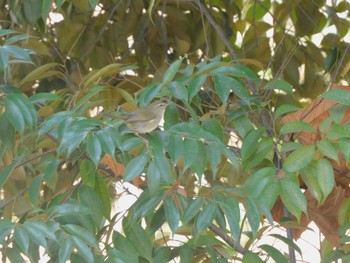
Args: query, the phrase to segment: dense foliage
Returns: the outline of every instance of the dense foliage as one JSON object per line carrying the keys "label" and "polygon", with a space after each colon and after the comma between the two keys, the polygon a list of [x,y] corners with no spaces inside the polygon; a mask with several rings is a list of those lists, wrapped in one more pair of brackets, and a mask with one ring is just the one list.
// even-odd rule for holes
{"label": "dense foliage", "polygon": [[[350,5],[345,1],[314,1],[144,0],[26,0],[20,1],[0,0],[0,196],[0,252],[3,261],[24,262],[24,257],[35,263],[44,255],[52,262],[152,262],[167,262],[174,259],[183,262],[262,262],[271,258],[277,262],[295,262],[295,253],[302,253],[294,241],[313,219],[326,237],[320,252],[325,263],[340,258],[349,259],[350,198],[348,166],[350,159],[350,90],[340,85],[325,92],[334,82],[346,84],[349,79],[350,60],[349,43],[345,41],[349,31]],[[103,117],[101,111],[127,112],[165,98],[169,103],[164,115],[163,128],[141,136],[128,132],[122,120]],[[289,252],[281,252],[268,243],[257,245],[257,241],[274,228],[287,228],[287,235],[272,234],[290,247]],[[125,210],[112,209],[128,194],[135,195],[133,204]]]}

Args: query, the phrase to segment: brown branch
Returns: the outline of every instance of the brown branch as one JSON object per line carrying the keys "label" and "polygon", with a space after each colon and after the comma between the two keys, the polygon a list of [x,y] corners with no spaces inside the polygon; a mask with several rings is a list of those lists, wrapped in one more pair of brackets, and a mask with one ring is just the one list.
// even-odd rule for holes
{"label": "brown branch", "polygon": [[217,226],[213,224],[212,223],[209,227],[210,230],[220,237],[230,246],[236,251],[242,255],[248,252],[238,241],[236,241],[230,237],[227,233]]}

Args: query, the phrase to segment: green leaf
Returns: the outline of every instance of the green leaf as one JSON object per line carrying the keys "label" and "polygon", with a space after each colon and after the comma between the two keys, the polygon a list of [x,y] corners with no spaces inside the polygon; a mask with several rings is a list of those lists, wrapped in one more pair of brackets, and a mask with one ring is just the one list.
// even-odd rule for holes
{"label": "green leaf", "polygon": [[152,262],[152,252],[153,248],[151,243],[145,231],[141,226],[140,224],[132,220],[127,220],[127,218],[123,220],[123,228],[125,235],[128,240],[132,240],[133,244],[139,255],[140,255],[151,262]]}
{"label": "green leaf", "polygon": [[290,239],[279,234],[270,234],[270,236],[271,236],[278,239],[282,241],[286,244],[291,247],[296,251],[298,252],[301,257],[302,257],[302,252],[298,245],[291,239]]}
{"label": "green leaf", "polygon": [[289,155],[287,157],[284,162],[283,167],[283,168],[286,172],[290,172],[292,173],[300,170],[310,163],[312,160],[314,156],[315,150],[315,146],[313,145],[302,145],[294,151]]}
{"label": "green leaf", "polygon": [[318,161],[314,160],[300,171],[301,177],[306,186],[307,186],[308,190],[312,195],[318,202],[320,204],[324,198],[323,197],[323,193],[320,187],[318,180],[318,170],[317,165],[318,167]]}
{"label": "green leaf", "polygon": [[211,167],[212,173],[213,171],[213,176],[215,176],[219,165],[221,161],[221,151],[217,144],[211,143],[209,144],[208,144],[206,148],[207,150],[207,159],[209,162]]}
{"label": "green leaf", "polygon": [[130,263],[137,262],[137,260],[138,253],[133,244],[133,241],[126,238],[123,235],[116,231],[114,231],[112,237],[113,243],[115,248],[129,256],[133,256],[136,260],[134,261],[129,261]]}
{"label": "green leaf", "polygon": [[316,142],[316,145],[317,147],[323,155],[330,158],[331,159],[335,160],[339,166],[339,164],[338,151],[333,143],[328,140],[323,139]]}
{"label": "green leaf", "polygon": [[98,246],[98,244],[96,240],[95,235],[89,232],[84,228],[80,226],[73,224],[66,224],[61,226],[64,231],[69,234],[79,238],[81,240],[85,243],[88,244],[93,247],[97,248]]}
{"label": "green leaf", "polygon": [[196,223],[197,235],[198,235],[212,223],[216,216],[217,212],[217,205],[215,202],[209,201],[205,207],[203,209],[198,216]]}
{"label": "green leaf", "polygon": [[1,220],[0,221],[0,242],[1,244],[4,240],[11,232],[15,226],[15,223],[12,222],[8,220],[4,219],[3,219]]}
{"label": "green leaf", "polygon": [[91,214],[93,213],[90,208],[78,203],[63,203],[65,204],[61,204],[53,206],[48,209],[48,214],[53,217],[69,216],[74,215],[86,215]]}
{"label": "green leaf", "polygon": [[307,213],[307,203],[306,199],[299,186],[293,181],[287,178],[283,178],[278,181],[279,185],[279,192],[283,203],[290,212],[296,217],[298,221],[300,221],[301,213],[302,212]]}
{"label": "green leaf", "polygon": [[300,107],[294,105],[288,104],[282,104],[281,106],[277,107],[277,109],[275,111],[275,117],[279,117],[285,114],[299,110],[300,110]]}
{"label": "green leaf", "polygon": [[148,188],[151,194],[154,194],[158,192],[160,188],[161,180],[161,172],[159,168],[155,158],[151,160],[148,166],[147,178],[147,182]]}
{"label": "green leaf", "polygon": [[189,139],[185,139],[183,142],[183,152],[184,166],[183,170],[185,170],[190,167],[192,166],[196,159],[198,154],[204,154],[199,152],[199,146],[200,142],[194,139],[190,138]]}
{"label": "green leaf", "polygon": [[250,158],[244,162],[243,163],[243,167],[244,171],[249,171],[247,170],[255,168],[264,160],[269,160],[271,163],[273,156],[273,147],[274,147],[272,138],[268,138],[264,137],[258,142],[257,147],[255,154],[250,157],[252,158]]}
{"label": "green leaf", "polygon": [[14,97],[20,95],[14,94],[8,94],[5,98],[5,114],[8,120],[14,128],[20,132],[21,133],[23,133],[25,126],[26,121],[24,115],[22,111],[22,107],[21,107],[16,103],[17,101]]}
{"label": "green leaf", "polygon": [[161,84],[152,84],[143,89],[143,90],[139,97],[139,103],[141,107],[143,107],[149,105],[154,98],[158,95],[163,86],[162,82]]}
{"label": "green leaf", "polygon": [[215,119],[207,119],[209,120],[205,120],[202,124],[203,129],[208,132],[214,135],[221,141],[223,141],[224,137],[224,134],[223,129],[220,123]]}
{"label": "green leaf", "polygon": [[184,244],[184,245],[180,247],[180,262],[185,263],[191,263],[193,258],[193,254],[194,252],[192,248],[187,244]]}
{"label": "green leaf", "polygon": [[335,184],[333,167],[330,162],[326,159],[319,159],[317,163],[317,178],[321,189],[323,194],[323,199],[321,203],[323,203],[326,199],[333,189]]}
{"label": "green leaf", "polygon": [[184,148],[184,142],[183,138],[179,135],[175,134],[171,134],[169,138],[168,145],[168,149],[167,149],[171,159],[176,165],[182,157],[183,156]]}
{"label": "green leaf", "polygon": [[98,194],[102,202],[103,214],[107,220],[108,219],[109,219],[111,215],[111,199],[106,181],[102,176],[96,176],[95,189],[95,190]]}
{"label": "green leaf", "polygon": [[99,139],[98,136],[94,135],[92,135],[87,138],[87,152],[89,156],[92,160],[96,166],[97,166],[101,158],[102,151],[102,147]]}
{"label": "green leaf", "polygon": [[72,240],[69,238],[65,238],[63,242],[60,245],[58,252],[58,262],[61,263],[66,263],[69,258],[72,252],[73,246]]}
{"label": "green leaf", "polygon": [[39,201],[40,189],[40,187],[42,183],[44,176],[44,174],[39,174],[41,175],[36,176],[32,183],[31,184],[29,188],[29,196],[30,200],[34,206],[37,206]]}
{"label": "green leaf", "polygon": [[4,251],[4,256],[6,256],[8,260],[5,261],[8,262],[22,263],[28,262],[23,259],[21,254],[19,250],[15,247],[16,248],[7,247]]}
{"label": "green leaf", "polygon": [[270,89],[276,90],[280,90],[285,92],[291,96],[293,97],[295,96],[293,90],[292,86],[287,82],[281,79],[273,79],[266,84],[264,88],[268,90],[272,90]]}
{"label": "green leaf", "polygon": [[118,134],[114,126],[108,126],[107,127],[97,133],[98,138],[100,141],[102,148],[103,152],[107,153],[112,156],[114,156],[116,144],[113,138],[114,135],[115,137],[115,134]]}
{"label": "green leaf", "polygon": [[99,2],[99,0],[89,0],[90,5],[93,11],[94,10],[95,10],[96,7]]}
{"label": "green leaf", "polygon": [[258,142],[266,130],[264,127],[259,127],[261,128],[251,130],[248,134],[246,134],[244,138],[243,143],[241,150],[241,154],[242,160],[246,160],[256,153]]}
{"label": "green leaf", "polygon": [[14,235],[14,239],[16,243],[22,251],[23,253],[28,254],[29,244],[30,242],[28,234],[21,226],[19,226],[15,228]]}
{"label": "green leaf", "polygon": [[226,103],[229,96],[232,90],[234,83],[233,78],[227,76],[223,74],[216,74],[214,78],[214,86],[217,93],[223,103]]}
{"label": "green leaf", "polygon": [[177,229],[179,225],[180,217],[180,213],[179,209],[176,204],[174,200],[175,197],[168,195],[170,196],[167,196],[164,202],[164,206],[165,216],[173,235],[175,234]]}
{"label": "green leaf", "polygon": [[31,240],[38,245],[42,246],[46,248],[47,248],[47,243],[46,238],[49,238],[53,240],[57,240],[55,235],[47,225],[42,222],[34,220],[35,221],[26,221],[23,225],[23,229],[28,233],[30,240]]}
{"label": "green leaf", "polygon": [[277,249],[274,247],[273,246],[264,244],[265,245],[260,245],[259,248],[260,248],[267,252],[269,256],[271,256],[274,260],[275,262],[282,263],[287,263],[289,262],[287,258]]}
{"label": "green leaf", "polygon": [[191,200],[189,204],[185,210],[184,215],[182,221],[184,225],[185,225],[198,214],[200,210],[204,204],[206,200],[200,197],[198,197],[196,198]]}
{"label": "green leaf", "polygon": [[165,83],[169,83],[173,80],[181,65],[183,61],[183,58],[181,58],[179,59],[170,65],[170,66],[166,71],[164,74],[162,82]]}
{"label": "green leaf", "polygon": [[91,263],[95,262],[93,254],[90,249],[83,240],[75,236],[71,236],[69,237],[74,245],[78,252],[86,262]]}
{"label": "green leaf", "polygon": [[224,205],[220,203],[220,205],[227,219],[231,232],[232,235],[235,240],[239,240],[240,236],[240,211],[239,204],[235,197],[227,195],[225,202],[225,205]]}
{"label": "green leaf", "polygon": [[141,174],[145,167],[148,161],[148,157],[146,154],[142,154],[140,155],[139,155],[130,161],[127,165],[125,169],[124,176],[124,181],[128,182],[135,178],[137,176]]}
{"label": "green leaf", "polygon": [[259,198],[259,197],[263,192],[263,191],[271,185],[275,178],[276,169],[273,167],[265,167],[263,168],[256,171],[256,172],[249,176],[247,180],[244,185],[245,189],[247,189],[247,193],[251,196],[255,198]]}
{"label": "green leaf", "polygon": [[254,200],[250,197],[248,197],[246,201],[247,209],[247,216],[249,224],[251,227],[253,237],[255,240],[257,232],[259,228],[260,222],[260,213],[258,208]]}
{"label": "green leaf", "polygon": [[250,252],[245,253],[243,257],[242,263],[263,263],[264,261],[255,253],[248,251]]}
{"label": "green leaf", "polygon": [[192,77],[188,85],[188,87],[189,101],[191,102],[192,100],[198,93],[203,86],[206,80],[207,76],[208,75],[199,75]]}
{"label": "green leaf", "polygon": [[52,6],[53,0],[44,0],[42,1],[41,12],[41,19],[42,17],[43,21],[47,21],[46,20],[49,14],[50,10]]}
{"label": "green leaf", "polygon": [[175,81],[170,83],[169,82],[168,88],[170,92],[171,95],[178,99],[182,101],[187,101],[188,99],[188,92],[186,87],[181,83],[177,81]]}
{"label": "green leaf", "polygon": [[280,130],[280,135],[284,135],[289,133],[308,132],[315,132],[317,131],[315,127],[308,123],[301,121],[292,121],[294,122],[290,122],[282,126],[282,127]]}
{"label": "green leaf", "polygon": [[338,89],[330,89],[321,96],[326,99],[331,101],[335,101],[341,104],[343,104],[349,106],[350,106],[350,92],[346,90]]}
{"label": "green leaf", "polygon": [[59,95],[51,93],[43,92],[42,93],[38,93],[33,95],[29,98],[29,101],[32,103],[44,103],[48,101],[62,101],[63,99]]}
{"label": "green leaf", "polygon": [[81,178],[83,183],[88,186],[93,187],[91,188],[95,187],[96,173],[96,169],[94,164],[91,160],[87,159],[83,159],[85,160],[82,160],[79,167],[80,175]]}
{"label": "green leaf", "polygon": [[153,258],[153,262],[156,263],[170,262],[169,261],[171,255],[172,249],[171,251],[170,247],[161,247],[157,249]]}
{"label": "green leaf", "polygon": [[346,161],[346,162],[350,162],[350,139],[348,138],[343,138],[339,140],[339,149],[340,151],[343,155]]}

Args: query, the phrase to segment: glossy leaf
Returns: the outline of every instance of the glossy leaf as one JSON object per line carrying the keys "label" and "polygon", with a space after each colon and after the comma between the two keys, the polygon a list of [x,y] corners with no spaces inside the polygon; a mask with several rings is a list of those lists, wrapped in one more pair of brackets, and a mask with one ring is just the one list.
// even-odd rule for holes
{"label": "glossy leaf", "polygon": [[101,158],[102,150],[102,148],[101,143],[99,139],[96,135],[92,135],[88,137],[87,142],[87,152],[89,156],[96,166],[97,166]]}
{"label": "glossy leaf", "polygon": [[339,164],[338,152],[335,146],[332,142],[323,139],[316,142],[316,145],[317,147],[323,155],[328,157],[334,160]]}
{"label": "glossy leaf", "polygon": [[248,252],[244,254],[242,262],[245,263],[253,263],[251,262],[258,263],[262,263],[264,262],[258,255],[254,253],[249,251],[250,252]]}
{"label": "glossy leaf", "polygon": [[259,228],[260,222],[260,213],[258,208],[255,202],[252,198],[248,197],[246,201],[247,215],[248,221],[252,231],[253,237],[254,239],[256,236],[256,234]]}
{"label": "glossy leaf", "polygon": [[181,65],[183,61],[183,59],[178,59],[178,60],[171,64],[169,68],[168,68],[164,74],[163,79],[163,83],[169,83],[173,80]]}
{"label": "glossy leaf", "polygon": [[265,132],[265,128],[263,127],[260,128],[255,130],[255,129],[252,130],[244,137],[244,141],[241,150],[241,155],[243,160],[247,160],[249,158],[256,152],[257,144],[260,139],[264,133]]}

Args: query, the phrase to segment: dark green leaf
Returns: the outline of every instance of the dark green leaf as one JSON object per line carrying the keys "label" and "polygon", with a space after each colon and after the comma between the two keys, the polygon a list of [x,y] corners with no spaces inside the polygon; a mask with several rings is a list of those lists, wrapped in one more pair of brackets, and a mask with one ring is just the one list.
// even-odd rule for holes
{"label": "dark green leaf", "polygon": [[287,258],[277,249],[274,247],[270,245],[264,245],[266,244],[259,246],[259,248],[260,248],[267,252],[275,261],[275,262],[282,263],[287,263],[289,262]]}
{"label": "dark green leaf", "polygon": [[184,213],[183,219],[182,221],[184,225],[186,224],[193,218],[198,214],[203,205],[204,205],[205,201],[203,198],[199,197],[198,197],[195,199],[191,200]]}
{"label": "dark green leaf", "polygon": [[247,215],[248,221],[252,231],[253,237],[254,239],[256,236],[256,234],[259,228],[260,222],[260,213],[258,208],[255,202],[252,198],[248,197],[246,201],[247,209]]}
{"label": "dark green leaf", "polygon": [[142,154],[140,155],[139,155],[130,161],[127,165],[125,169],[124,176],[124,181],[128,182],[135,178],[137,176],[141,174],[145,167],[148,161],[148,157],[146,154]]}
{"label": "dark green leaf", "polygon": [[196,223],[197,234],[199,234],[211,224],[215,218],[217,213],[217,204],[213,202],[209,201],[205,207],[203,209],[198,216]]}
{"label": "dark green leaf", "polygon": [[203,86],[206,80],[207,76],[208,75],[198,75],[191,78],[191,79],[188,85],[189,101],[191,102],[192,100],[197,94]]}
{"label": "dark green leaf", "polygon": [[186,244],[180,247],[180,262],[185,263],[190,263],[193,261],[191,261],[193,257],[193,249],[188,245]]}
{"label": "dark green leaf", "polygon": [[228,195],[226,199],[225,205],[220,204],[226,216],[231,232],[232,235],[235,240],[239,240],[240,236],[240,210],[238,202],[233,196]]}
{"label": "dark green leaf", "polygon": [[97,166],[101,158],[102,151],[102,147],[99,139],[98,136],[94,135],[92,135],[88,137],[87,142],[87,152],[89,156],[95,164]]}
{"label": "dark green leaf", "polygon": [[8,94],[5,98],[5,114],[8,120],[14,128],[20,132],[21,133],[23,133],[25,127],[25,123],[26,121],[22,109],[16,102],[13,97],[16,96],[20,96],[16,94]]}
{"label": "dark green leaf", "polygon": [[200,142],[194,139],[188,138],[190,139],[185,139],[183,142],[183,148],[184,170],[192,166],[192,165],[196,159],[198,154],[202,154],[204,153],[199,153],[199,146]]}
{"label": "dark green leaf", "polygon": [[224,137],[224,134],[223,129],[220,123],[215,119],[207,119],[209,120],[205,120],[202,124],[203,129],[208,132],[214,135],[221,141],[223,141]]}
{"label": "dark green leaf", "polygon": [[50,216],[57,217],[71,215],[85,215],[93,213],[89,208],[78,203],[77,204],[71,203],[65,203],[59,205],[53,206],[48,209],[48,213]]}
{"label": "dark green leaf", "polygon": [[180,59],[179,59],[170,65],[170,66],[166,71],[164,74],[163,79],[163,83],[169,83],[173,80],[181,65],[183,61],[183,58],[182,58]]}
{"label": "dark green leaf", "polygon": [[58,252],[58,261],[59,263],[63,263],[67,262],[72,252],[73,246],[72,242],[70,238],[65,238],[63,242],[60,245]]}
{"label": "dark green leaf", "polygon": [[83,159],[85,160],[82,160],[79,167],[80,175],[84,184],[88,186],[93,187],[95,186],[96,173],[96,169],[94,164],[91,160],[87,159]]}
{"label": "dark green leaf", "polygon": [[9,235],[15,226],[15,223],[12,222],[6,219],[2,219],[1,221],[0,219],[0,243],[2,243],[4,241],[5,237]]}
{"label": "dark green leaf", "polygon": [[278,234],[271,234],[270,236],[274,237],[282,241],[286,244],[291,247],[296,251],[298,252],[300,256],[302,256],[302,252],[298,245],[292,240],[288,238]]}
{"label": "dark green leaf", "polygon": [[251,130],[244,138],[243,143],[241,150],[241,155],[243,160],[247,160],[249,158],[254,154],[255,154],[257,148],[258,142],[262,136],[265,132],[266,131],[264,127],[261,127],[261,128],[254,130],[256,129]]}
{"label": "dark green leaf", "polygon": [[103,214],[107,220],[108,218],[109,220],[111,213],[111,200],[110,196],[109,191],[106,180],[101,176],[96,176],[95,190],[98,194],[102,202]]}
{"label": "dark green leaf", "polygon": [[22,252],[26,254],[28,253],[29,245],[30,240],[29,239],[28,233],[20,226],[19,226],[15,228],[14,235],[14,239],[16,243],[22,251]]}
{"label": "dark green leaf", "polygon": [[170,196],[167,196],[164,202],[164,206],[165,214],[166,219],[173,234],[175,234],[177,229],[179,225],[180,217],[180,213],[179,209],[176,204],[174,200],[174,197],[169,195]]}
{"label": "dark green leaf", "polygon": [[278,117],[279,117],[287,113],[293,112],[301,109],[300,108],[300,107],[294,105],[288,104],[283,104],[279,106],[275,111],[275,116]]}
{"label": "dark green leaf", "polygon": [[150,161],[148,168],[147,178],[147,182],[148,188],[151,194],[154,194],[158,192],[160,188],[161,180],[161,172],[159,168],[155,158]]}
{"label": "dark green leaf", "polygon": [[90,249],[86,244],[85,241],[82,240],[76,236],[70,236],[70,238],[71,240],[78,252],[85,261],[89,263],[93,263],[94,262],[94,258],[93,254]]}
{"label": "dark green leaf", "polygon": [[287,82],[281,79],[273,79],[266,84],[264,88],[267,89],[280,90],[285,92],[289,95],[293,97],[294,97],[294,94],[292,86]]}
{"label": "dark green leaf", "polygon": [[151,243],[145,231],[141,226],[140,224],[134,221],[125,219],[123,221],[123,229],[127,239],[132,240],[133,244],[139,255],[150,261],[152,261],[152,252],[153,248]]}
{"label": "dark green leaf", "polygon": [[183,138],[179,135],[175,134],[171,134],[169,138],[168,151],[170,157],[176,165],[183,155],[184,147],[184,142]]}
{"label": "dark green leaf", "polygon": [[88,244],[93,247],[98,247],[98,244],[96,240],[95,235],[89,232],[84,228],[80,226],[71,224],[66,224],[61,226],[63,230],[69,234],[79,238],[81,240],[85,243]]}
{"label": "dark green leaf", "polygon": [[188,93],[187,89],[182,83],[175,81],[170,83],[169,83],[168,87],[171,94],[173,96],[178,99],[182,101],[187,101],[188,99]]}

